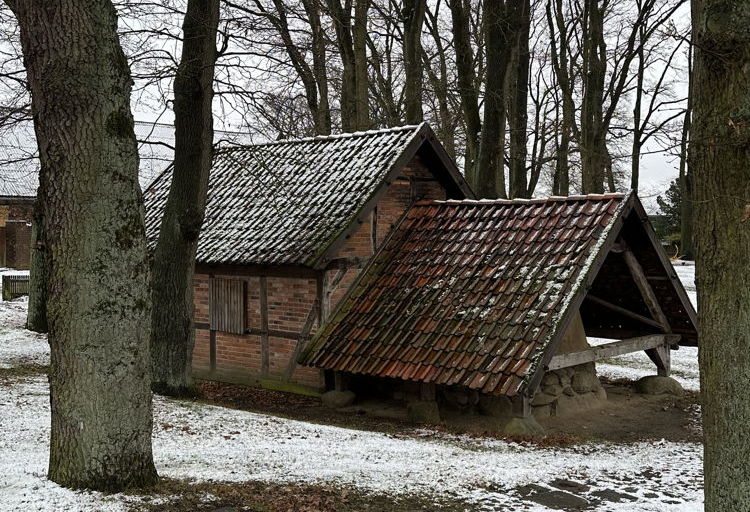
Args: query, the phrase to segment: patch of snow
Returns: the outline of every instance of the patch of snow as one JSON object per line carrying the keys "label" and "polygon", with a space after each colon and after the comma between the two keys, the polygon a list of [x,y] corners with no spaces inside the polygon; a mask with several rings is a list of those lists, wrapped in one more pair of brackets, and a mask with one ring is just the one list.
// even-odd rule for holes
{"label": "patch of snow", "polygon": [[[395,435],[314,424],[191,402],[154,398],[154,457],[161,476],[209,481],[243,482],[248,480],[336,484],[394,495],[413,494],[465,500],[472,511],[523,510],[538,512],[551,510],[525,499],[516,488],[533,483],[548,488],[556,477],[590,484],[592,490],[612,490],[637,496],[637,502],[603,503],[593,510],[604,512],[689,512],[702,510],[702,446],[694,443],[655,442],[631,444],[591,443],[562,448],[540,448],[494,439],[480,439],[415,429],[412,435]],[[72,511],[95,510],[118,512],[127,508],[134,498],[68,490],[46,480],[50,420],[47,378],[40,376],[11,381],[0,388],[0,510],[49,511]],[[48,361],[48,349],[44,337],[22,329],[25,303],[1,303],[0,308],[0,367],[15,366],[21,361]],[[642,367],[651,373],[650,361]],[[685,366],[690,367],[688,351]]]}

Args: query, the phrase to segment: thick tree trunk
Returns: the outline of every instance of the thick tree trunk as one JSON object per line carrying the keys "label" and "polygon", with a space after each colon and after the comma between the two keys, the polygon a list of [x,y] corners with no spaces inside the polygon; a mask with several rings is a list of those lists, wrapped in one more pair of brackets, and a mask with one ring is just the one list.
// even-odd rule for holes
{"label": "thick tree trunk", "polygon": [[37,195],[32,223],[30,267],[30,276],[28,306],[26,329],[41,333],[46,333],[48,329],[46,301],[47,303],[47,279],[48,273],[47,268],[46,247],[44,237],[44,217],[42,211],[42,206],[44,202],[40,197],[41,189]]}
{"label": "thick tree trunk", "polygon": [[693,0],[693,40],[695,52],[693,118],[690,149],[696,205],[695,218],[696,262],[700,332],[700,360],[703,426],[705,449],[705,512],[721,512],[747,509],[750,502],[750,443],[746,429],[750,422],[750,399],[745,392],[750,378],[750,229],[750,51],[750,0]]}
{"label": "thick tree trunk", "polygon": [[[356,59],[352,34],[352,17],[350,8],[346,9],[341,5],[340,0],[326,0],[330,16],[335,29],[337,45],[342,63],[341,90],[340,99],[340,113],[342,129],[345,132],[352,132],[357,130],[359,118],[357,113],[358,105],[357,70]],[[349,8],[351,3],[346,3]]]}
{"label": "thick tree trunk", "polygon": [[172,180],[153,260],[151,289],[154,306],[151,321],[152,389],[157,392],[170,395],[183,395],[192,393],[191,363],[194,341],[193,320],[193,276],[198,237],[203,222],[213,143],[212,89],[216,51],[215,43],[219,13],[219,0],[189,0],[183,26],[184,35],[181,59],[175,80],[175,155]]}
{"label": "thick tree trunk", "polygon": [[481,133],[478,162],[476,174],[475,191],[478,197],[487,198],[506,197],[504,181],[504,165],[503,158],[505,134],[505,82],[510,56],[508,11],[503,1],[485,3],[483,17],[487,65],[486,74],[484,106],[484,119]]}
{"label": "thick tree trunk", "polygon": [[606,51],[603,30],[603,13],[604,7],[599,5],[600,0],[585,0],[584,9],[584,46],[583,50],[584,86],[581,113],[581,139],[580,143],[582,170],[582,193],[603,193],[608,154],[606,150],[606,128],[603,121],[604,85],[606,73]]}
{"label": "thick tree trunk", "polygon": [[467,0],[449,0],[449,6],[451,11],[453,38],[456,56],[456,68],[458,88],[461,99],[461,103],[466,135],[466,155],[464,165],[464,173],[469,184],[476,189],[476,168],[479,151],[479,139],[481,128],[481,122],[478,95],[476,88],[476,75],[474,57],[471,41],[469,11],[470,13],[470,5]]}
{"label": "thick tree trunk", "polygon": [[51,353],[50,383],[51,427],[49,478],[63,486],[114,490],[154,483],[157,477],[152,458],[151,439],[151,400],[148,352],[148,323],[150,308],[143,203],[138,181],[138,154],[130,106],[131,76],[116,33],[116,12],[110,1],[23,0],[13,3],[21,30],[21,39],[32,98],[32,110],[43,172],[41,183],[44,217],[43,226],[49,263],[47,307]]}
{"label": "thick tree trunk", "polygon": [[321,23],[320,10],[320,4],[318,0],[303,0],[304,7],[309,20],[312,36],[312,44],[313,70],[319,98],[315,118],[316,133],[323,135],[329,135],[332,127],[329,98],[328,78],[326,64],[326,36]]}
{"label": "thick tree trunk", "polygon": [[692,175],[688,163],[688,145],[691,129],[692,103],[693,99],[692,72],[693,52],[692,45],[688,51],[689,71],[689,80],[687,104],[683,120],[679,167],[679,180],[681,201],[680,206],[680,234],[681,258],[689,260],[694,259],[694,252],[693,231],[694,219]]}
{"label": "thick tree trunk", "polygon": [[352,36],[354,61],[356,121],[355,129],[359,131],[370,129],[369,112],[368,68],[366,48],[367,50],[367,17],[369,8],[370,0],[355,0],[353,32]]}
{"label": "thick tree trunk", "polygon": [[421,37],[426,7],[426,0],[404,0],[403,15],[404,32],[403,41],[405,77],[404,93],[407,124],[417,124],[423,121],[423,109],[422,105],[423,99],[423,74]]}
{"label": "thick tree trunk", "polygon": [[510,97],[508,112],[510,138],[509,159],[509,198],[525,198],[530,197],[527,172],[528,87],[530,59],[529,44],[529,37],[531,20],[530,5],[530,0],[520,0],[513,12],[512,16],[514,20],[513,41],[513,63],[510,78]]}

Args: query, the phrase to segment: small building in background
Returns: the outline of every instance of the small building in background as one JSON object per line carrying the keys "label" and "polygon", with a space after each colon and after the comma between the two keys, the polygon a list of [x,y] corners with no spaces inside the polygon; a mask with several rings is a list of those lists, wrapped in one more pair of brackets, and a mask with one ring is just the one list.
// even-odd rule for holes
{"label": "small building in background", "polygon": [[28,269],[30,261],[31,225],[33,214],[33,207],[36,193],[37,179],[35,174],[23,170],[12,172],[4,171],[0,177],[0,268]]}

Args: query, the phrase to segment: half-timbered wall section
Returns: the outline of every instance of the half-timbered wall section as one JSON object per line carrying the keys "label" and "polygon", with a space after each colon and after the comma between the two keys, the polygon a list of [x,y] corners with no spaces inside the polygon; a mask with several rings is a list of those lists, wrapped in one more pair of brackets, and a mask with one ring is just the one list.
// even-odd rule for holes
{"label": "half-timbered wall section", "polygon": [[[229,149],[217,154],[210,179],[206,216],[199,246],[195,278],[195,346],[193,354],[194,373],[197,377],[290,390],[322,389],[324,385],[322,370],[296,364],[302,349],[344,296],[359,273],[416,201],[472,197],[471,191],[426,124],[418,126]],[[166,197],[170,178],[168,170],[146,191],[147,227],[150,243],[156,239],[160,212]]]}

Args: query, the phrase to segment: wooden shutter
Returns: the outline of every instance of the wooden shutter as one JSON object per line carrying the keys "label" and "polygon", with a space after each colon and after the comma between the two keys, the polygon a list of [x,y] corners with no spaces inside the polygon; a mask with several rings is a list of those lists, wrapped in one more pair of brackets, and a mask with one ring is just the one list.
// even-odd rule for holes
{"label": "wooden shutter", "polygon": [[210,283],[209,312],[209,319],[210,329],[220,331],[238,334],[244,334],[246,322],[246,281],[235,279],[211,278]]}

